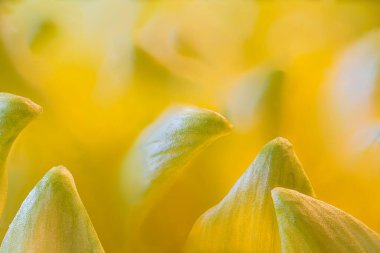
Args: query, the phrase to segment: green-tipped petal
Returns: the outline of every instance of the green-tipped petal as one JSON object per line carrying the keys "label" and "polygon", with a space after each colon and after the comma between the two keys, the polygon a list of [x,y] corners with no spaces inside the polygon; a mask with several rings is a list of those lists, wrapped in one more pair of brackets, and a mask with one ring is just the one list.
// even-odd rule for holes
{"label": "green-tipped petal", "polygon": [[349,253],[380,252],[380,236],[370,229],[364,224],[350,215],[326,203],[293,190],[281,188],[275,188],[272,192],[279,228],[282,248],[282,252],[287,253],[329,253],[342,252]]}
{"label": "green-tipped petal", "polygon": [[5,162],[11,147],[14,141],[19,134],[34,117],[40,113],[41,107],[30,100],[22,97],[6,93],[0,93],[0,216],[4,208],[7,191],[7,172],[5,168]]}
{"label": "green-tipped petal", "polygon": [[[224,117],[217,113],[209,110],[193,107],[177,107],[171,109],[150,126],[143,133],[137,140],[128,154],[123,169],[122,181],[125,195],[129,210],[128,214],[133,223],[127,226],[136,228],[133,236],[141,237],[148,236],[136,232],[141,226],[147,214],[153,212],[155,204],[158,203],[158,199],[164,195],[173,184],[190,161],[207,146],[220,137],[227,134],[231,129],[231,125]],[[150,248],[149,243],[142,243],[145,247]],[[153,246],[156,252],[160,252],[157,246]],[[137,239],[130,239],[136,243]]]}
{"label": "green-tipped petal", "polygon": [[231,127],[228,121],[221,115],[212,111],[193,107],[181,107],[170,109],[144,132],[139,138],[128,154],[123,171],[123,185],[128,202],[139,201],[149,193],[155,191],[159,191],[162,184],[166,184],[180,172],[181,168],[185,167],[191,160],[196,155],[204,148],[213,141],[229,132]]}
{"label": "green-tipped petal", "polygon": [[278,138],[266,144],[253,163],[241,177],[223,200],[217,205],[209,210],[201,216],[194,226],[189,237],[186,247],[186,252],[280,252],[280,241],[274,209],[270,193],[273,188],[277,186],[281,186],[296,189],[306,194],[313,195],[313,190],[294,152],[291,144],[286,139]]}
{"label": "green-tipped petal", "polygon": [[68,170],[62,166],[50,170],[33,189],[23,203],[7,232],[1,246],[0,253],[46,252],[63,253],[90,253],[104,252],[97,235],[78,193],[72,176]]}
{"label": "green-tipped petal", "polygon": [[4,163],[9,150],[14,140],[18,135],[33,118],[41,112],[41,107],[30,100],[22,97],[7,93],[0,93],[0,144],[1,148],[0,157],[0,161]]}

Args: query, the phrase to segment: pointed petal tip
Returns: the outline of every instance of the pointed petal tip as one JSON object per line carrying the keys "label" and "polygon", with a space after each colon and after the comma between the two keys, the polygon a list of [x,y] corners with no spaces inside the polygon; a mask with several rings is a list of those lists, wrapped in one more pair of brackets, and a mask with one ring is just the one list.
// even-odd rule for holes
{"label": "pointed petal tip", "polygon": [[74,190],[76,193],[76,188],[73,176],[72,175],[68,169],[64,166],[63,165],[59,165],[59,166],[54,167],[47,172],[43,178],[44,185],[49,185],[54,186],[55,189],[64,189],[69,190],[67,189]]}
{"label": "pointed petal tip", "polygon": [[288,151],[293,149],[293,146],[291,142],[287,139],[283,137],[278,137],[268,142],[265,146],[265,148],[278,149],[276,150]]}
{"label": "pointed petal tip", "polygon": [[51,177],[57,177],[68,178],[72,178],[72,176],[70,172],[65,166],[61,165],[58,165],[50,169],[46,176]]}
{"label": "pointed petal tip", "polygon": [[[217,205],[202,215],[194,225],[188,239],[185,252],[280,252],[281,245],[279,236],[275,210],[273,208],[273,202],[277,200],[278,206],[282,207],[282,194],[286,195],[288,190],[284,188],[290,188],[311,196],[315,196],[313,190],[308,178],[303,169],[293,149],[293,145],[286,138],[278,137],[266,144],[262,150],[251,165],[235,184],[224,199]],[[225,234],[225,231],[239,235],[235,237]],[[263,233],[267,236],[262,237]]]}
{"label": "pointed petal tip", "polygon": [[221,128],[221,132],[225,132],[226,133],[230,132],[233,128],[232,124],[226,117],[219,113],[215,111],[208,109],[195,106],[191,105],[174,105],[167,110],[168,113],[173,114],[182,114],[191,116],[192,115],[197,114],[202,116],[207,119],[208,119],[208,122],[214,121],[213,125],[219,125]]}
{"label": "pointed petal tip", "polygon": [[22,204],[7,232],[1,245],[0,253],[7,252],[95,252],[104,253],[102,246],[85,208],[76,189],[73,178],[68,169],[61,165],[51,168],[37,184],[29,194]]}
{"label": "pointed petal tip", "polygon": [[[304,190],[303,194],[304,193],[311,196],[316,196],[310,182],[294,150],[293,145],[288,139],[281,137],[277,137],[266,144],[263,148],[259,155],[271,164],[271,166],[264,166],[258,167],[265,170],[269,169],[273,170],[274,175],[287,175],[291,178],[292,177],[297,177],[299,180],[297,186]],[[279,189],[275,190],[273,194],[280,194],[284,188],[278,187]],[[288,188],[286,183],[285,185],[277,185]],[[294,185],[289,188],[293,189]],[[287,182],[291,184],[291,181]]]}
{"label": "pointed petal tip", "polygon": [[20,96],[8,93],[2,92],[0,92],[0,107],[6,106],[13,110],[22,111],[24,111],[28,113],[32,116],[36,116],[40,114],[43,110],[42,107],[31,100],[27,98]]}
{"label": "pointed petal tip", "polygon": [[273,201],[275,205],[282,203],[295,201],[299,198],[302,197],[306,198],[315,199],[315,194],[305,194],[296,190],[282,187],[276,187],[271,190],[271,194]]}
{"label": "pointed petal tip", "polygon": [[292,196],[292,194],[296,193],[298,191],[290,190],[292,189],[288,189],[281,187],[275,187],[275,188],[271,190],[271,194],[273,201],[276,207],[277,204],[287,200],[288,199]]}

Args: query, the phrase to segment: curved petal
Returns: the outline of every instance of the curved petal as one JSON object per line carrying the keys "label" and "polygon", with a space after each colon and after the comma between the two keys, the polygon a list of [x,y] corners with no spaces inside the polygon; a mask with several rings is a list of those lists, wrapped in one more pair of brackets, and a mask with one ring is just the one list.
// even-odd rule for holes
{"label": "curved petal", "polygon": [[274,68],[263,67],[261,68],[257,68],[243,76],[237,81],[235,86],[228,93],[228,97],[226,105],[226,114],[237,129],[243,132],[252,131],[256,126],[261,126],[260,130],[262,135],[268,136],[272,138],[278,135],[279,129],[281,125],[283,91],[284,87],[284,72]]}
{"label": "curved petal", "polygon": [[[138,243],[141,238],[148,235],[137,232],[147,214],[152,212],[154,206],[158,200],[172,186],[183,170],[195,156],[201,152],[204,148],[217,139],[230,131],[231,125],[224,117],[217,113],[209,110],[193,107],[177,107],[169,110],[161,117],[143,132],[131,149],[128,154],[123,169],[122,182],[131,220],[131,224],[128,225],[133,234],[132,236],[140,239],[131,239],[132,243]],[[150,243],[144,242],[144,247],[150,248]],[[158,253],[157,245],[153,246]]]}
{"label": "curved petal", "polygon": [[272,192],[279,228],[282,248],[282,252],[286,253],[331,252],[380,252],[380,237],[360,221],[346,213],[326,203],[303,194],[296,191],[282,188],[275,188]]}
{"label": "curved petal", "polygon": [[274,209],[270,194],[271,190],[277,186],[284,186],[296,189],[307,194],[313,195],[313,190],[293,150],[292,146],[286,139],[280,138],[276,138],[264,146],[262,150],[251,165],[221,202],[201,216],[194,226],[188,240],[186,248],[186,252],[280,252],[280,242]]}
{"label": "curved petal", "polygon": [[33,189],[23,203],[7,232],[1,246],[0,252],[12,252],[16,253],[31,252],[50,252],[63,253],[80,252],[87,253],[104,252],[94,228],[76,189],[74,181],[69,171],[62,166],[51,169]]}
{"label": "curved petal", "polygon": [[7,180],[7,172],[5,168],[5,162],[11,147],[14,141],[19,134],[33,118],[41,112],[42,108],[30,100],[22,97],[7,93],[0,93],[0,214],[2,213],[5,203],[7,188],[8,181]]}

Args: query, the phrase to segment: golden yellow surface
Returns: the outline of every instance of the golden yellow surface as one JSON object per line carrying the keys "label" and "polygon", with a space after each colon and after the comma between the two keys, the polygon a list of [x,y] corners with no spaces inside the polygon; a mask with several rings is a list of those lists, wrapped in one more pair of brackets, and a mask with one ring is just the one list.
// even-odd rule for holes
{"label": "golden yellow surface", "polygon": [[[9,194],[4,216],[0,224],[0,234],[3,234],[30,190],[51,167],[62,164],[72,171],[79,193],[106,252],[120,252],[127,248],[125,236],[133,231],[126,225],[127,215],[120,179],[123,160],[138,134],[169,106],[177,104],[189,104],[214,110],[226,116],[235,127],[231,134],[215,142],[197,157],[155,208],[150,226],[142,230],[151,243],[176,233],[177,246],[182,245],[192,225],[202,213],[219,202],[246,169],[264,144],[277,136],[283,136],[291,141],[318,198],[350,213],[380,233],[380,192],[379,105],[380,40],[376,38],[380,32],[380,5],[375,1],[182,1],[153,1],[90,0],[74,1],[22,0],[18,1],[0,1],[0,90],[30,98],[44,108],[43,114],[28,127],[18,139],[8,160],[9,176]],[[273,81],[273,73],[281,73],[281,79]]]}

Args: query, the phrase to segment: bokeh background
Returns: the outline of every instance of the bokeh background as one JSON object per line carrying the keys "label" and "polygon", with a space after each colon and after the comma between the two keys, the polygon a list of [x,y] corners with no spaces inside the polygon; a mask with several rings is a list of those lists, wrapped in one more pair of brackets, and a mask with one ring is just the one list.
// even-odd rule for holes
{"label": "bokeh background", "polygon": [[137,135],[169,106],[175,104],[190,104],[214,110],[226,116],[235,126],[233,133],[213,144],[193,162],[156,209],[145,232],[152,245],[169,237],[177,246],[182,244],[197,217],[220,200],[249,165],[262,146],[274,137],[283,136],[292,142],[319,198],[348,212],[380,233],[380,125],[380,4],[375,1],[247,1],[226,0],[218,1],[58,0],[0,0],[0,90],[31,98],[44,107],[44,113],[25,130],[18,140],[8,160],[10,182],[7,207],[0,223],[1,238],[26,195],[47,170],[61,163],[73,173],[79,192],[106,251],[119,253],[126,247],[124,237],[129,228],[124,225],[125,213],[120,184],[120,170],[123,159]]}

